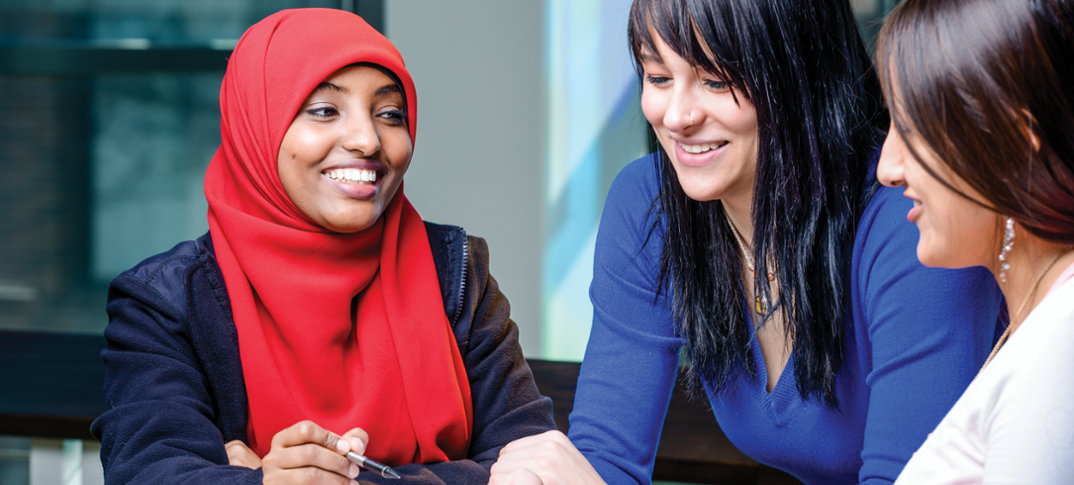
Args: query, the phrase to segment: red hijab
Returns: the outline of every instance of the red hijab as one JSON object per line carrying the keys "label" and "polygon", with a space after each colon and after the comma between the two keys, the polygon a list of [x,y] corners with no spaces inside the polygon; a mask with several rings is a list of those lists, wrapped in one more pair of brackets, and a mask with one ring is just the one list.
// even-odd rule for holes
{"label": "red hijab", "polygon": [[373,227],[355,234],[332,233],[312,222],[287,196],[277,172],[277,156],[283,138],[303,101],[316,86],[340,68],[359,62],[374,63],[395,74],[405,91],[410,135],[414,140],[416,121],[416,92],[400,55],[390,42],[353,13],[329,9],[282,10],[251,27],[240,40],[230,58],[220,94],[222,143],[209,166],[205,182],[210,232],[232,305],[249,405],[248,436],[251,448],[260,456],[267,454],[275,433],[305,419],[340,434],[359,426],[370,434],[368,457],[393,465],[436,462],[466,457],[472,432],[472,409],[467,375],[444,306],[424,224],[400,189]]}

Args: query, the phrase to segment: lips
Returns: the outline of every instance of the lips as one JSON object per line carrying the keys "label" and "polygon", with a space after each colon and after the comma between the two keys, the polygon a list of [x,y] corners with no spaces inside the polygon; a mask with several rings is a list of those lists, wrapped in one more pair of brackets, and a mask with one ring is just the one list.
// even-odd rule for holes
{"label": "lips", "polygon": [[321,172],[322,176],[339,192],[349,197],[359,199],[369,199],[375,197],[379,191],[381,180],[387,175],[387,171],[381,164],[367,160],[359,160],[335,165]]}
{"label": "lips", "polygon": [[333,180],[351,183],[366,184],[375,184],[377,180],[377,171],[373,169],[355,168],[337,168],[324,171],[323,174]]}
{"label": "lips", "polygon": [[672,140],[675,152],[675,157],[680,164],[691,167],[700,167],[705,166],[717,159],[728,149],[729,141],[725,140],[721,140],[713,142],[702,142],[690,140]]}
{"label": "lips", "polygon": [[910,198],[913,202],[913,207],[907,214],[907,220],[912,223],[916,221],[920,216],[923,210],[923,205],[921,201],[912,197],[904,192],[904,197]]}
{"label": "lips", "polygon": [[701,154],[721,147],[727,144],[727,140],[715,143],[709,143],[690,145],[676,142],[685,152],[693,154]]}

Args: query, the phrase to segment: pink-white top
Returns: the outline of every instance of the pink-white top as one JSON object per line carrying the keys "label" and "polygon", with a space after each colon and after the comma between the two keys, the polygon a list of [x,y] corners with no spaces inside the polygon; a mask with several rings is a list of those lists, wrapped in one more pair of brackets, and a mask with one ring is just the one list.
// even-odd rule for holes
{"label": "pink-white top", "polygon": [[1051,293],[1063,284],[1074,276],[1074,262],[1062,272],[1058,278],[1053,284],[1046,295]]}
{"label": "pink-white top", "polygon": [[1074,355],[1071,346],[1074,341],[1074,269],[1072,264],[1067,268],[1048,294],[1029,314],[1017,331],[1013,333],[991,362],[970,385],[903,470],[895,485],[1044,484],[1074,484]]}

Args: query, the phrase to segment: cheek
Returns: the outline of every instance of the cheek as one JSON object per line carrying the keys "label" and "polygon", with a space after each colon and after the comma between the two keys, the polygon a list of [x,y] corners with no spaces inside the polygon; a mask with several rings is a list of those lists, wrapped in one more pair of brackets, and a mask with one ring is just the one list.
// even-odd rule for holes
{"label": "cheek", "polygon": [[926,205],[931,205],[934,216],[931,221],[931,243],[936,246],[934,250],[941,266],[957,268],[988,264],[991,259],[996,237],[996,215],[953,193],[946,194],[942,201],[928,201]]}
{"label": "cheek", "polygon": [[657,127],[661,126],[666,104],[659,94],[648,88],[643,88],[640,102],[643,113],[647,120],[653,127]]}
{"label": "cheek", "polygon": [[728,113],[731,113],[727,120],[727,125],[735,132],[743,136],[756,137],[758,132],[758,126],[756,112],[753,106],[741,96],[739,96],[740,106],[736,106],[732,100],[726,108]]}

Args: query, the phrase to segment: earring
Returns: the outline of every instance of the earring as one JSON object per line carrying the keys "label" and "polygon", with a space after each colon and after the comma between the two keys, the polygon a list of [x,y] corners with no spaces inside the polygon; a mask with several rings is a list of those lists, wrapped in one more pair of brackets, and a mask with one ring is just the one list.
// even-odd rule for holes
{"label": "earring", "polygon": [[1006,272],[1010,269],[1010,265],[1007,259],[1007,255],[1012,248],[1015,236],[1013,219],[1008,217],[1005,223],[1005,228],[1003,246],[998,258],[1001,263],[999,278],[1002,283],[1007,283]]}

